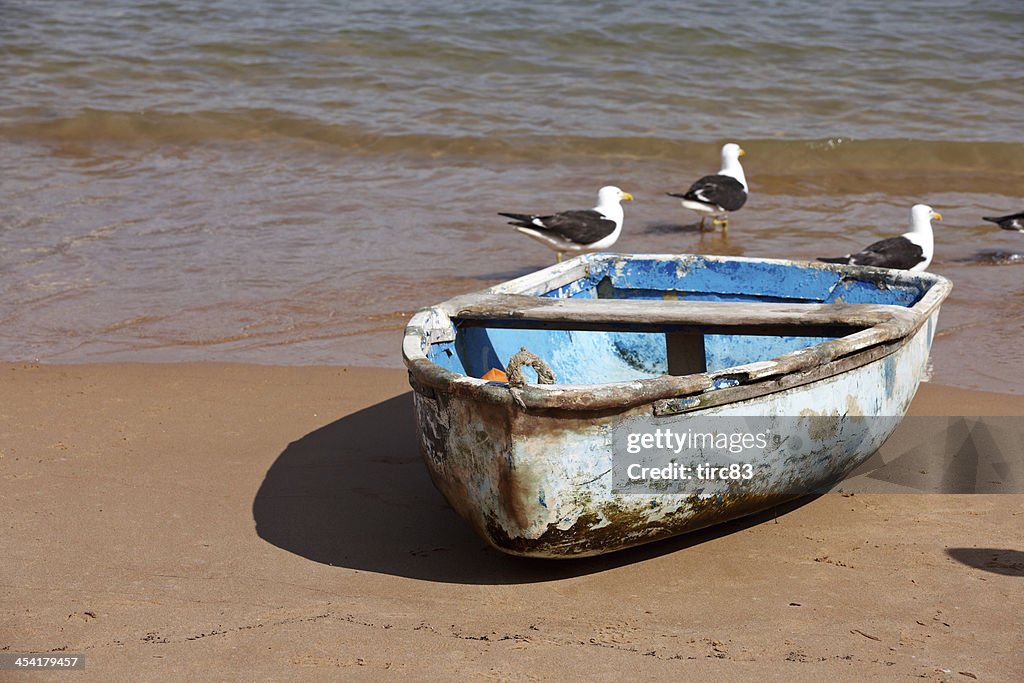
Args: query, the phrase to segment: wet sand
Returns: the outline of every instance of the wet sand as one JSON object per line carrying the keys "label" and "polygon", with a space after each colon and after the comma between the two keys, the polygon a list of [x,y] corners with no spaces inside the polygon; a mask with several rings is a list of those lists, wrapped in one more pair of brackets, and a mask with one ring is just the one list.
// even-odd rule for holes
{"label": "wet sand", "polygon": [[[539,562],[501,556],[478,540],[435,491],[418,456],[406,373],[396,370],[201,364],[66,366],[0,365],[0,651],[84,653],[87,680],[254,679],[418,677],[511,680],[644,677],[917,677],[951,681],[1015,679],[1023,674],[1021,595],[1024,584],[1024,495],[827,494],[748,520],[603,558],[571,562]],[[1024,415],[1024,398],[924,385],[911,410],[918,415]]]}

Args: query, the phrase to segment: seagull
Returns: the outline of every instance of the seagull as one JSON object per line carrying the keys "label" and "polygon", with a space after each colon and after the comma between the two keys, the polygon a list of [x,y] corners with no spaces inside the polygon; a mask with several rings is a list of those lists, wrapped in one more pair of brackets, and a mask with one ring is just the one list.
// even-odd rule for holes
{"label": "seagull", "polygon": [[696,181],[685,193],[666,193],[670,196],[680,198],[682,206],[702,214],[700,225],[702,230],[707,215],[714,215],[713,224],[727,228],[728,222],[727,213],[738,210],[745,204],[748,194],[748,188],[742,166],[739,161],[740,157],[745,155],[744,150],[734,142],[723,145],[721,152],[721,169],[718,174],[705,176]]}
{"label": "seagull", "polygon": [[1024,232],[1024,212],[1020,212],[1015,214],[998,217],[981,217],[986,221],[992,222],[998,224],[1001,229],[1013,231]]}
{"label": "seagull", "polygon": [[835,258],[818,258],[821,262],[861,265],[916,271],[924,271],[931,263],[934,250],[934,244],[931,220],[942,220],[941,215],[925,204],[918,204],[912,207],[910,214],[910,231],[898,237],[888,238],[874,243],[857,253]]}
{"label": "seagull", "polygon": [[518,231],[540,242],[557,253],[557,261],[561,263],[565,253],[583,253],[607,249],[615,243],[620,235],[623,223],[624,213],[620,201],[633,201],[633,195],[614,186],[606,186],[599,189],[597,206],[589,210],[571,210],[549,215],[534,215],[499,212],[499,215],[514,219],[508,224],[516,226]]}

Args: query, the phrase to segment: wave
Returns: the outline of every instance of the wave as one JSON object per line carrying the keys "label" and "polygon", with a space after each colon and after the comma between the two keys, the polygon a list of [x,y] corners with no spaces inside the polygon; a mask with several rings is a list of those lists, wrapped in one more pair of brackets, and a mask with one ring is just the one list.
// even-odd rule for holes
{"label": "wave", "polygon": [[[493,135],[386,133],[359,126],[326,122],[269,109],[240,109],[228,111],[172,112],[153,111],[133,112],[86,108],[66,117],[30,121],[0,123],[0,138],[15,142],[28,140],[57,145],[120,145],[145,149],[150,147],[272,142],[327,147],[346,154],[416,158],[453,163],[584,163],[599,159],[623,162],[701,160],[717,159],[717,148],[723,141],[687,140],[656,136],[594,136],[529,134]],[[1024,178],[1019,159],[1024,157],[1024,143],[904,139],[855,139],[838,137],[826,139],[769,138],[739,141],[750,155],[744,161],[761,176],[783,184],[834,172],[882,184],[894,179],[925,178],[947,175],[967,175],[995,184],[993,191],[1000,192]]]}

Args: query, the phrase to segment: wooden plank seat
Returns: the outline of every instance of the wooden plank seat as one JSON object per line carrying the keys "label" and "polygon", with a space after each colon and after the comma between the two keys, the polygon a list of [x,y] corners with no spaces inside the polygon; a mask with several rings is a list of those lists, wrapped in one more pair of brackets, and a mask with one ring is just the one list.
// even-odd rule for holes
{"label": "wooden plank seat", "polygon": [[524,295],[492,293],[455,298],[445,303],[445,309],[458,326],[576,330],[636,331],[676,333],[725,334],[822,337],[840,337],[884,323],[895,323],[899,326],[913,326],[918,317],[914,311],[901,306],[874,304],[843,304],[613,299],[558,299]]}

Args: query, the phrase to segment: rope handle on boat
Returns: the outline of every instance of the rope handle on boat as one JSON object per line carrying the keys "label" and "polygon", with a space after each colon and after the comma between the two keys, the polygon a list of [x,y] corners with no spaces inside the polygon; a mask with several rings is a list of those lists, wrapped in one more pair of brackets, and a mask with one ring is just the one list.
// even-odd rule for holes
{"label": "rope handle on boat", "polygon": [[526,382],[523,376],[522,367],[527,366],[531,367],[537,372],[537,384],[554,384],[556,380],[555,374],[544,360],[524,347],[519,350],[509,361],[506,367],[508,378],[509,386],[515,388],[521,388],[525,386]]}

